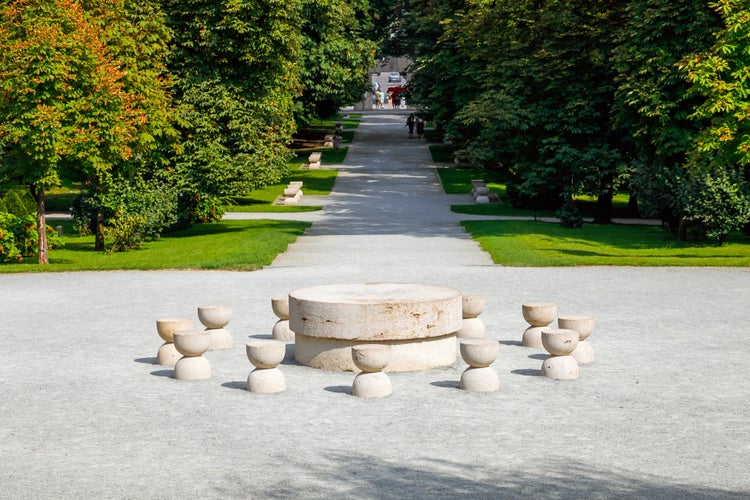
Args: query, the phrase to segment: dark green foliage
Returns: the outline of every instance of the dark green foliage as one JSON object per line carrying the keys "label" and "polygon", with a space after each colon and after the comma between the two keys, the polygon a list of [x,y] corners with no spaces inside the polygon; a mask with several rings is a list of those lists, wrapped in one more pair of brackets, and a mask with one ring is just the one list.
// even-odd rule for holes
{"label": "dark green foliage", "polygon": [[29,192],[28,188],[24,187],[18,187],[7,190],[4,195],[0,199],[0,212],[5,212],[20,217],[24,217],[35,213],[36,209],[36,204]]}
{"label": "dark green foliage", "polygon": [[360,100],[364,92],[370,88],[366,73],[375,65],[376,42],[364,38],[370,24],[367,0],[304,0],[302,8],[302,50],[299,65],[302,88],[302,94],[297,103],[298,122],[305,123],[317,118],[328,118],[336,114],[341,107],[351,105]]}
{"label": "dark green foliage", "polygon": [[164,4],[175,39],[171,68],[176,77],[175,94],[183,138],[180,153],[175,160],[177,172],[181,180],[181,213],[195,215],[196,220],[206,220],[209,213],[227,196],[240,195],[249,190],[279,180],[285,172],[289,154],[287,148],[294,130],[293,100],[299,89],[300,27],[302,23],[300,1],[267,0],[214,2],[206,0],[177,1],[167,0]]}

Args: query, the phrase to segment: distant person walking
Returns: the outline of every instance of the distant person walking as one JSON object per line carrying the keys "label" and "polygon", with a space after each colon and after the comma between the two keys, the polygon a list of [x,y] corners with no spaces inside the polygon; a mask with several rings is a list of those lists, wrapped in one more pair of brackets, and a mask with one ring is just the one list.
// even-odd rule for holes
{"label": "distant person walking", "polygon": [[421,117],[417,117],[416,120],[416,128],[417,136],[420,140],[421,139],[424,133],[424,129],[425,125],[424,121]]}
{"label": "distant person walking", "polygon": [[337,132],[333,137],[333,144],[334,152],[337,153],[339,149],[342,138]]}
{"label": "distant person walking", "polygon": [[415,124],[415,118],[414,113],[411,113],[407,119],[406,122],[406,126],[408,127],[409,133],[409,138],[412,138],[413,136]]}

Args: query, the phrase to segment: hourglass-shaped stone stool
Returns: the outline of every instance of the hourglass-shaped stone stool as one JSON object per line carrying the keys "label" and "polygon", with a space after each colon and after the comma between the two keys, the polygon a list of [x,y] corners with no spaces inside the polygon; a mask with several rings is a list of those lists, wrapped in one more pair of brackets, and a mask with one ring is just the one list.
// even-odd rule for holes
{"label": "hourglass-shaped stone stool", "polygon": [[486,335],[486,328],[483,320],[478,317],[483,311],[486,300],[485,296],[477,295],[462,295],[462,327],[456,334],[457,338],[484,338]]}
{"label": "hourglass-shaped stone stool", "polygon": [[178,331],[187,331],[192,330],[193,321],[188,318],[164,318],[157,320],[157,331],[159,335],[165,342],[159,349],[157,353],[157,364],[165,366],[174,366],[181,356],[174,346],[174,333]]}
{"label": "hourglass-shaped stone stool", "polygon": [[578,364],[571,354],[577,348],[579,335],[577,331],[573,330],[557,329],[544,329],[542,332],[542,342],[545,349],[552,355],[542,363],[541,372],[546,377],[557,380],[563,380],[578,379],[580,375],[580,370]]}
{"label": "hourglass-shaped stone stool", "polygon": [[174,372],[174,377],[179,380],[201,380],[210,378],[212,373],[211,367],[209,361],[202,355],[208,350],[212,340],[210,334],[206,331],[185,331],[185,332],[174,332],[174,343],[177,351],[184,356],[179,359],[175,365]]}
{"label": "hourglass-shaped stone stool", "polygon": [[271,299],[272,310],[279,320],[274,324],[272,332],[272,338],[276,340],[287,342],[294,342],[295,338],[295,333],[289,328],[289,301],[288,296],[279,296]]}
{"label": "hourglass-shaped stone stool", "polygon": [[460,380],[459,387],[468,391],[488,392],[497,391],[500,387],[498,374],[490,365],[496,360],[499,349],[499,341],[488,339],[463,339],[460,344],[460,352],[463,359],[469,366],[462,374]]}
{"label": "hourglass-shaped stone stool", "polygon": [[206,332],[210,333],[211,343],[209,350],[225,349],[232,348],[233,342],[230,332],[224,328],[232,320],[232,310],[231,306],[225,305],[207,305],[198,307],[198,317],[202,324],[206,327]]}
{"label": "hourglass-shaped stone stool", "polygon": [[277,366],[283,361],[286,351],[286,343],[276,340],[256,340],[246,343],[246,353],[249,360],[256,368],[248,375],[246,387],[248,391],[256,393],[269,394],[281,392],[286,389],[286,384],[284,374]]}
{"label": "hourglass-shaped stone stool", "polygon": [[528,347],[539,348],[543,348],[542,339],[542,331],[552,323],[556,317],[558,309],[556,303],[527,303],[522,305],[522,312],[524,319],[530,326],[523,332],[522,339],[522,345]]}
{"label": "hourglass-shaped stone stool", "polygon": [[389,363],[391,359],[391,345],[369,344],[364,344],[351,347],[352,358],[354,365],[362,371],[355,378],[352,387],[352,394],[362,398],[379,398],[389,396],[392,392],[392,386],[389,377],[383,371]]}
{"label": "hourglass-shaped stone stool", "polygon": [[576,359],[579,365],[591,363],[594,361],[594,353],[591,344],[586,340],[589,336],[594,328],[595,318],[591,315],[569,315],[558,317],[558,328],[574,330],[579,333],[579,341],[576,349],[572,352],[571,356]]}

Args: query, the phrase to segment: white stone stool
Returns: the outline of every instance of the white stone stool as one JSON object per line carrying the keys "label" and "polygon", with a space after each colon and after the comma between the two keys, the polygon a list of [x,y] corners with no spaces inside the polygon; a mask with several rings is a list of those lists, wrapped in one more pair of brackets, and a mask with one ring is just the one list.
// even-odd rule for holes
{"label": "white stone stool", "polygon": [[282,371],[276,367],[283,361],[286,351],[286,343],[275,340],[257,340],[246,343],[246,353],[249,360],[256,368],[249,374],[246,387],[248,391],[256,393],[269,394],[285,391],[286,387],[285,378]]}
{"label": "white stone stool", "polygon": [[185,331],[185,332],[174,332],[174,343],[177,351],[184,356],[179,359],[175,365],[174,372],[174,377],[179,380],[200,380],[210,378],[212,373],[210,363],[203,355],[208,349],[212,341],[211,336],[207,331]]}
{"label": "white stone stool", "polygon": [[545,328],[542,332],[542,342],[545,349],[552,355],[542,363],[541,372],[546,377],[557,380],[567,380],[578,379],[580,375],[580,370],[578,364],[571,354],[577,348],[579,335],[576,330],[554,329]]}
{"label": "white stone stool", "polygon": [[558,328],[574,330],[579,333],[579,340],[578,345],[571,355],[579,364],[586,364],[594,362],[594,353],[591,344],[586,340],[591,333],[594,327],[595,319],[593,315],[570,315],[568,316],[560,316],[558,319]]}
{"label": "white stone stool", "polygon": [[522,312],[524,319],[530,326],[524,332],[522,336],[522,345],[528,347],[539,348],[543,348],[542,339],[542,330],[553,322],[557,314],[558,309],[556,303],[546,303],[538,302],[522,304]]}
{"label": "white stone stool", "polygon": [[209,350],[225,349],[232,348],[233,342],[230,332],[224,328],[232,320],[232,310],[231,306],[225,305],[207,305],[198,307],[198,316],[200,321],[206,328],[206,332],[210,333],[211,343]]}
{"label": "white stone stool", "polygon": [[192,330],[193,326],[192,320],[188,318],[165,318],[157,320],[157,331],[159,335],[165,342],[159,349],[157,353],[157,364],[165,366],[174,366],[181,356],[174,346],[174,333],[178,331],[187,331]]}
{"label": "white stone stool", "polygon": [[497,391],[500,387],[498,374],[490,365],[496,360],[499,349],[499,341],[488,339],[463,339],[460,344],[460,352],[463,359],[469,366],[462,374],[460,380],[459,387],[465,390],[481,392],[490,392]]}
{"label": "white stone stool", "polygon": [[287,342],[294,342],[295,338],[295,333],[289,328],[289,303],[288,296],[278,296],[271,299],[272,310],[279,320],[274,325],[272,331],[272,338],[276,340]]}
{"label": "white stone stool", "polygon": [[391,347],[388,345],[374,344],[361,344],[363,345],[352,346],[351,351],[352,358],[354,365],[363,371],[355,377],[352,387],[352,394],[362,398],[379,398],[389,396],[392,392],[392,387],[389,377],[383,371],[391,360]]}
{"label": "white stone stool", "polygon": [[484,338],[486,335],[486,328],[484,322],[478,317],[483,311],[486,301],[485,296],[479,295],[462,295],[462,327],[456,334],[457,338]]}

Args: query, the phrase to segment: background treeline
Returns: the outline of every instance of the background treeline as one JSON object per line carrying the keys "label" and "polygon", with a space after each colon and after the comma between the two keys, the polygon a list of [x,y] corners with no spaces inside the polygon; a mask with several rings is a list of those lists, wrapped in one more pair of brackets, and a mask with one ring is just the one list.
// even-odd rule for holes
{"label": "background treeline", "polygon": [[633,0],[629,1],[547,0],[408,0],[396,3],[392,50],[410,55],[415,62],[410,80],[411,103],[421,103],[444,133],[444,137],[464,151],[474,165],[498,170],[506,180],[513,205],[534,208],[556,208],[569,226],[581,223],[571,198],[583,193],[598,197],[596,221],[604,224],[612,218],[612,196],[620,190],[630,192],[632,207],[645,216],[661,218],[682,237],[702,237],[722,241],[729,232],[744,227],[750,218],[750,191],[748,187],[750,150],[750,7],[745,0]]}
{"label": "background treeline", "polygon": [[84,183],[86,192],[75,203],[75,218],[96,235],[97,248],[103,249],[105,236],[124,240],[154,237],[169,227],[220,219],[224,199],[279,180],[287,168],[291,139],[298,126],[318,117],[327,117],[358,100],[369,85],[365,75],[375,65],[377,26],[371,21],[377,18],[366,0],[15,0],[1,3],[0,20],[0,194],[13,186],[26,186],[37,204],[39,262],[48,261],[44,213],[45,192],[65,179]]}

